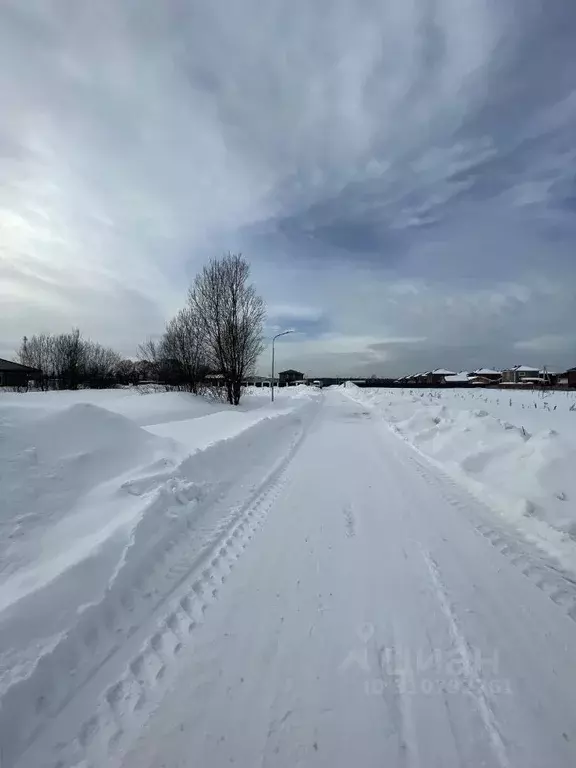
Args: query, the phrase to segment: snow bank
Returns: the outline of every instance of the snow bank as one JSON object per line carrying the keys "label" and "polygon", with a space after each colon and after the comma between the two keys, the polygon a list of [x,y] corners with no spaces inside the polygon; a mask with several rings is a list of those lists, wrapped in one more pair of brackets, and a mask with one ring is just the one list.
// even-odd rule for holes
{"label": "snow bank", "polygon": [[[0,495],[2,499],[0,554],[2,561],[3,588],[0,600],[0,610],[14,599],[42,584],[42,569],[46,562],[53,561],[74,560],[71,548],[70,530],[78,503],[89,492],[134,467],[174,453],[173,445],[145,431],[126,418],[95,405],[78,403],[30,421],[27,414],[13,413],[11,418],[4,416],[1,429],[0,454]],[[95,529],[84,516],[78,525],[81,538],[95,534]],[[98,528],[110,522],[103,513],[91,521]],[[19,571],[18,586],[4,580]]]}
{"label": "snow bank", "polygon": [[[576,539],[576,411],[574,393],[548,393],[516,392],[510,393],[494,390],[457,392],[405,390],[357,390],[351,396],[376,410],[397,432],[499,511],[531,537],[549,543],[553,539],[570,543]],[[550,536],[551,531],[556,532],[560,537]]]}
{"label": "snow bank", "polygon": [[91,404],[126,417],[136,424],[142,426],[193,418],[234,408],[225,403],[213,402],[186,392],[163,392],[137,387],[127,387],[118,389],[38,392],[20,393],[0,393],[0,412],[6,409],[40,413],[55,412],[68,408],[74,404]]}
{"label": "snow bank", "polygon": [[[111,651],[118,641],[136,631],[181,573],[192,566],[200,551],[210,543],[274,463],[287,454],[301,433],[310,398],[284,397],[276,406],[260,397],[243,410],[211,403],[184,393],[156,393],[144,397],[119,394],[117,390],[92,393],[39,393],[0,397],[0,545],[0,742],[5,763],[10,766],[34,734]],[[162,414],[177,419],[157,424]]]}

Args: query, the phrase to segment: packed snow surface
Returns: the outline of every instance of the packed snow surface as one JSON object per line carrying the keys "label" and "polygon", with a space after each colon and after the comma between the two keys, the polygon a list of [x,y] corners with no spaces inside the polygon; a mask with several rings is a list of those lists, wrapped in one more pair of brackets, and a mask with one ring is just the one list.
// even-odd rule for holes
{"label": "packed snow surface", "polygon": [[525,534],[576,571],[575,545],[576,537],[576,391],[557,391],[482,389],[459,389],[403,390],[361,389],[348,384],[345,391],[358,402],[362,402],[407,440],[519,528]]}
{"label": "packed snow surface", "polygon": [[[573,488],[567,468],[574,447],[569,396],[531,405],[530,393],[370,391],[350,387],[320,392],[302,387],[280,391],[273,406],[266,390],[252,391],[240,410],[176,392],[141,395],[128,391],[0,395],[0,547],[0,765],[4,768],[123,768],[348,766],[532,768],[569,768],[576,764],[576,579],[569,566],[574,545],[569,520]],[[496,469],[496,457],[515,473],[514,483]]]}

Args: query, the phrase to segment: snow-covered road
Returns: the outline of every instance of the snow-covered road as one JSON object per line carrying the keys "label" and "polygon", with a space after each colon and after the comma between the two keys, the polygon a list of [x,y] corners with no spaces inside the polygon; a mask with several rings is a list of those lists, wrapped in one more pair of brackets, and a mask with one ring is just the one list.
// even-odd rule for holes
{"label": "snow-covered road", "polygon": [[193,766],[426,766],[569,767],[576,763],[576,615],[569,616],[575,586],[493,526],[493,517],[371,417],[370,413],[338,392],[327,392],[321,410],[285,475],[284,484],[260,529],[195,630],[193,646],[178,662],[178,679],[123,760],[126,768]]}
{"label": "snow-covered road", "polygon": [[387,428],[370,410],[334,389],[312,410],[304,435],[253,496],[206,560],[171,591],[173,606],[161,603],[154,617],[156,631],[148,637],[126,639],[16,763],[20,766],[159,768],[193,767],[290,768],[297,766],[421,767],[568,768],[576,763],[576,583],[525,544],[494,515]]}

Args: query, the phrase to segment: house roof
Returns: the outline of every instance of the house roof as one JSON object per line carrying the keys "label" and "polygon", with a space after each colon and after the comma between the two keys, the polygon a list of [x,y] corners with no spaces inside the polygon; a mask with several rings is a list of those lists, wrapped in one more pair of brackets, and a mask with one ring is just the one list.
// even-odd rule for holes
{"label": "house roof", "polygon": [[462,372],[462,373],[446,376],[446,383],[456,383],[460,382],[461,383],[469,381],[469,377],[467,372]]}
{"label": "house roof", "polygon": [[493,369],[487,368],[482,368],[472,372],[476,375],[501,375],[501,371]]}
{"label": "house roof", "polygon": [[539,372],[539,367],[535,366],[517,365],[508,370],[519,372]]}
{"label": "house roof", "polygon": [[303,376],[302,372],[292,369],[288,369],[284,371],[281,371],[279,375],[292,374],[298,374],[299,376]]}
{"label": "house roof", "polygon": [[455,376],[457,372],[446,370],[448,369],[436,369],[430,373],[437,375]]}
{"label": "house roof", "polygon": [[34,368],[17,363],[16,362],[2,359],[0,359],[0,371],[5,372],[17,372],[28,373],[36,372],[39,370]]}

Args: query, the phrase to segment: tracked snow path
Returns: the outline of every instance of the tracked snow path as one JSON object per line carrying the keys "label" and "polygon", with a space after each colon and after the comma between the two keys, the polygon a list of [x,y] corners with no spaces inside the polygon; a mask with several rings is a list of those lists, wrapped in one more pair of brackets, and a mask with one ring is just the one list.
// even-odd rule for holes
{"label": "tracked snow path", "polygon": [[[262,511],[256,503],[254,514],[259,523],[240,536],[243,553],[223,584],[206,594],[206,586],[228,572],[226,551],[197,586],[198,600],[180,603],[190,615],[189,627],[182,626],[180,614],[170,619],[172,633],[152,640],[153,658],[140,660],[107,694],[108,716],[100,710],[84,724],[76,763],[85,768],[120,765],[130,768],[192,766],[257,768],[306,766],[421,767],[567,768],[576,765],[576,587],[570,579],[495,525],[495,517],[358,406],[334,390],[326,393],[323,406]],[[172,670],[169,687],[142,716],[141,690],[165,667]]]}
{"label": "tracked snow path", "polygon": [[574,586],[565,579],[562,602],[531,577],[530,565],[544,577],[551,572],[528,552],[502,552],[486,535],[488,514],[467,495],[433,470],[406,445],[337,392],[327,392],[321,416],[288,470],[287,483],[261,529],[198,631],[194,651],[181,663],[179,683],[165,700],[124,762],[127,768],[150,766],[407,766],[567,767],[576,764],[576,624],[570,615]]}

